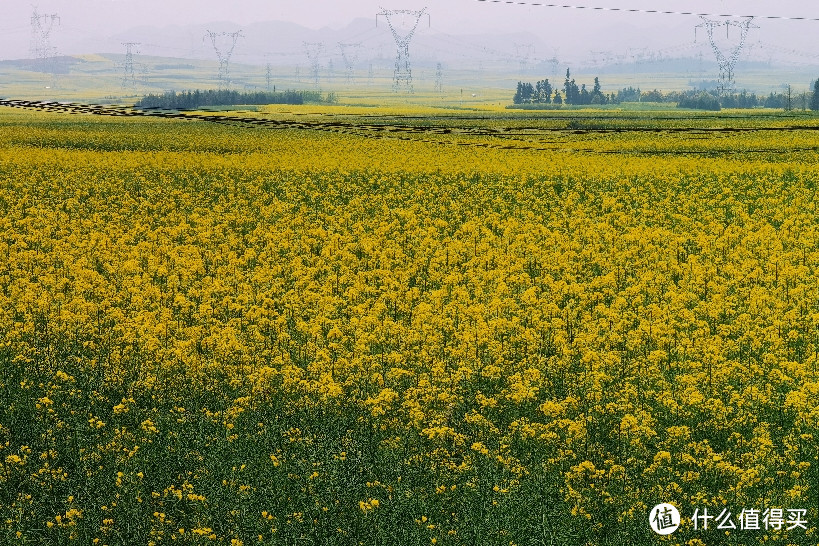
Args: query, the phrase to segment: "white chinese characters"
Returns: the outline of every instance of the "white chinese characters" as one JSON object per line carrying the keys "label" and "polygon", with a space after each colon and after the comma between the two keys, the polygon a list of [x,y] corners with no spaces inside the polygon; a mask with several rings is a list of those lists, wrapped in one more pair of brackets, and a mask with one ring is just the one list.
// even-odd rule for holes
{"label": "white chinese characters", "polygon": [[806,509],[795,509],[769,508],[764,510],[743,508],[735,517],[727,508],[722,508],[718,515],[709,514],[708,508],[695,508],[692,518],[694,530],[707,530],[711,529],[724,530],[787,530],[800,529],[807,530]]}

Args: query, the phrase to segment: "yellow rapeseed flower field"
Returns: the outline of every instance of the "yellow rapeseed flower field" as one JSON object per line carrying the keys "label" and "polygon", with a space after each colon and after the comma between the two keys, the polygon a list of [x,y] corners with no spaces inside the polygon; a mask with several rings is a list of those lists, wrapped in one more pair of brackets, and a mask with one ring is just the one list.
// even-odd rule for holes
{"label": "yellow rapeseed flower field", "polygon": [[[352,114],[335,125],[321,125],[321,112],[300,117],[318,126],[271,126],[146,118],[115,119],[0,109],[0,541],[4,544],[443,544],[654,544],[661,540],[649,526],[649,511],[659,503],[675,504],[685,521],[663,544],[819,544],[819,373],[819,229],[816,121],[769,117],[577,118],[531,118],[512,114],[360,118]],[[732,510],[735,529],[703,528],[692,515]],[[760,530],[739,529],[741,510],[759,510]],[[286,121],[288,112],[258,114]]]}

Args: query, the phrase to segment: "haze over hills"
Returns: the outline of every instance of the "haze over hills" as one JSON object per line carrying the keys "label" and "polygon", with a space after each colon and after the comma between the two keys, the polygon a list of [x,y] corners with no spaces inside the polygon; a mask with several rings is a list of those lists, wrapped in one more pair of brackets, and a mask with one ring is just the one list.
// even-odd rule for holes
{"label": "haze over hills", "polygon": [[[70,3],[45,0],[51,4],[37,9],[39,14],[59,16],[50,33],[50,44],[59,54],[122,53],[122,41],[140,42],[142,54],[213,59],[213,51],[203,39],[206,30],[232,32],[241,29],[245,37],[236,47],[235,56],[244,62],[267,63],[270,57],[303,56],[302,41],[326,43],[328,51],[338,42],[362,42],[369,58],[380,53],[391,58],[394,44],[384,18],[375,19],[379,6],[353,2],[342,16],[316,26],[299,22],[306,17],[282,13],[282,17],[271,17],[277,10],[250,3],[255,0],[238,0],[235,10],[218,9],[207,2],[196,2],[196,9],[184,12],[185,1],[135,3],[128,0],[76,0]],[[419,25],[412,46],[414,57],[449,62],[456,60],[483,61],[517,56],[515,44],[533,44],[533,58],[558,58],[570,65],[588,64],[605,52],[612,57],[657,56],[665,51],[686,48],[712,54],[703,28],[696,37],[694,28],[702,22],[699,17],[634,14],[627,16],[616,13],[558,9],[490,6],[470,1],[448,1],[431,6]],[[775,20],[755,20],[756,26],[748,35],[748,46],[742,59],[772,59],[784,63],[819,66],[819,56],[814,39],[819,22],[799,22]],[[0,28],[0,60],[29,57],[32,35],[30,5],[10,7]],[[326,21],[329,8],[318,1],[304,3],[305,9],[314,5],[311,22]],[[397,17],[395,23],[407,30],[413,19]],[[707,3],[713,12],[729,7],[722,2],[717,6]],[[759,11],[771,12],[771,5],[757,3]],[[753,9],[754,1],[744,2],[740,11]],[[725,45],[730,47],[739,40],[736,32]],[[355,14],[370,12],[366,18]]]}
{"label": "haze over hills", "polygon": [[[226,20],[174,25],[143,24],[106,33],[99,29],[96,33],[79,32],[75,26],[56,26],[51,34],[52,47],[62,58],[49,69],[64,74],[79,70],[87,77],[107,75],[109,86],[115,86],[124,62],[124,42],[136,42],[134,61],[142,71],[143,91],[213,85],[218,59],[206,31],[221,33],[241,31],[230,58],[235,85],[248,88],[264,86],[264,67],[270,64],[273,77],[282,86],[303,86],[313,83],[314,68],[318,68],[321,87],[336,88],[345,78],[345,62],[338,43],[357,44],[347,54],[359,83],[371,73],[388,83],[395,64],[396,44],[384,18],[358,17],[336,25],[313,28],[288,20],[254,21],[244,25]],[[439,62],[451,84],[503,89],[512,87],[517,80],[534,81],[545,77],[560,85],[568,67],[585,81],[597,74],[605,77],[609,92],[626,85],[654,88],[688,88],[716,80],[719,70],[705,29],[694,30],[698,19],[684,17],[655,19],[659,24],[647,27],[626,19],[608,20],[598,19],[578,20],[576,25],[515,30],[481,31],[468,24],[443,30],[436,17],[421,19],[409,48],[416,77],[430,86]],[[735,71],[738,87],[764,94],[789,83],[806,88],[819,74],[819,53],[792,48],[805,40],[801,33],[782,45],[765,43],[763,28],[750,30]],[[13,58],[0,54],[0,91],[13,85],[22,71],[36,69],[18,42],[15,47],[23,55]],[[717,45],[729,54],[739,41],[739,31],[729,29],[734,34],[718,32]],[[322,44],[314,63],[307,55],[305,43]],[[413,20],[393,21],[401,33],[408,33]],[[219,35],[217,46],[223,53],[230,50],[230,39]],[[97,58],[94,65],[87,59],[91,53],[108,60],[106,65]]]}

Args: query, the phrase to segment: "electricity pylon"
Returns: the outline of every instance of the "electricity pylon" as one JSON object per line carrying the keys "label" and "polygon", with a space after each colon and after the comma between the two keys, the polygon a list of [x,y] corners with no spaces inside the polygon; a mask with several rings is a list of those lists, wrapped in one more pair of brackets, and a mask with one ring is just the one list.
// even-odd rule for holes
{"label": "electricity pylon", "polygon": [[133,56],[135,52],[138,53],[135,49],[135,47],[141,44],[133,42],[125,42],[121,44],[126,47],[126,54],[123,66],[124,70],[124,74],[122,83],[122,87],[134,89],[136,88],[136,81]]}
{"label": "electricity pylon", "polygon": [[527,70],[528,66],[528,62],[530,57],[534,51],[534,45],[530,43],[515,43],[516,57],[518,58],[520,67],[520,72],[521,76],[525,74]]}
{"label": "electricity pylon", "polygon": [[[35,6],[31,19],[31,34],[30,54],[32,58],[36,60],[43,72],[47,71],[47,60],[56,57],[56,48],[51,47],[50,36],[55,24],[60,25],[60,17],[56,14],[39,14]],[[52,63],[52,77],[55,77],[54,70],[55,68]]]}
{"label": "electricity pylon", "polygon": [[439,62],[436,67],[435,91],[437,93],[443,93],[443,71],[442,64]]}
{"label": "electricity pylon", "polygon": [[310,62],[311,67],[311,71],[315,86],[319,87],[320,59],[324,49],[324,43],[303,42],[303,46]]}
{"label": "electricity pylon", "polygon": [[230,80],[229,65],[232,54],[238,39],[243,36],[241,30],[232,33],[224,32],[215,32],[208,30],[205,37],[210,39],[220,65],[218,75],[220,88],[228,88],[230,84]]}
{"label": "electricity pylon", "polygon": [[[717,60],[719,67],[719,77],[718,92],[720,96],[728,94],[734,91],[734,68],[744,45],[750,28],[759,28],[752,24],[753,18],[751,17],[741,20],[728,20],[720,21],[707,19],[702,17],[703,22],[695,27],[695,42],[696,40],[696,28],[705,28],[707,32],[709,40]],[[714,36],[714,29],[723,26],[726,28],[726,39],[729,35],[729,31],[732,26],[740,29],[740,36],[738,44],[732,48],[728,57],[716,42]]]}
{"label": "electricity pylon", "polygon": [[350,84],[353,81],[354,67],[358,60],[360,48],[362,44],[360,42],[354,43],[345,43],[339,42],[338,45],[345,65],[346,73],[346,83]]}
{"label": "electricity pylon", "polygon": [[[421,19],[426,12],[426,7],[420,10],[387,10],[382,7],[382,11],[376,15],[376,24],[377,26],[379,14],[385,18],[394,38],[397,48],[397,53],[395,66],[393,88],[396,93],[403,85],[408,93],[413,93],[411,66],[409,51],[409,45]],[[394,22],[395,16],[414,18],[414,24],[409,25],[409,31],[401,34]]]}
{"label": "electricity pylon", "polygon": [[558,71],[559,66],[560,62],[557,56],[559,51],[559,48],[555,49],[552,58],[546,60],[546,62],[550,64],[553,77],[557,77]]}

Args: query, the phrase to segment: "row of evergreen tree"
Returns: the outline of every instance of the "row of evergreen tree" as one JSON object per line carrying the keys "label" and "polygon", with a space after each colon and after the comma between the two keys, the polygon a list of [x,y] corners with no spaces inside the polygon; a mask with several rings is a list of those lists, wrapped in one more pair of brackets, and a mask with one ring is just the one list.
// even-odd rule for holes
{"label": "row of evergreen tree", "polygon": [[518,82],[517,90],[513,99],[514,104],[551,104],[560,105],[564,103],[572,105],[593,105],[607,104],[615,101],[617,96],[604,94],[601,89],[599,78],[595,77],[591,91],[586,88],[586,84],[577,85],[570,73],[570,69],[567,69],[566,76],[562,89],[563,93],[558,89],[554,89],[548,79],[538,81],[533,87],[531,83]]}
{"label": "row of evergreen tree", "polygon": [[789,100],[787,93],[770,93],[766,96],[745,91],[724,95],[720,95],[715,91],[694,90],[663,92],[656,90],[642,92],[638,89],[628,88],[618,92],[618,102],[643,102],[672,103],[681,108],[687,108],[718,111],[723,108],[740,109],[765,108],[778,109],[784,109],[802,107],[801,102],[794,97]]}
{"label": "row of evergreen tree", "polygon": [[316,91],[251,92],[240,92],[232,90],[197,90],[180,92],[169,91],[159,95],[150,94],[137,101],[135,106],[145,108],[182,109],[193,109],[210,106],[254,105],[275,104],[288,104],[295,105],[307,103],[320,103],[333,102],[334,98],[331,94],[326,97]]}
{"label": "row of evergreen tree", "polygon": [[663,92],[658,90],[643,91],[639,88],[628,87],[618,91],[614,102],[641,102],[674,103],[683,108],[693,108],[714,110],[721,107],[728,108],[755,108],[759,107],[787,109],[788,99],[787,94],[781,93],[771,93],[767,96],[744,92],[720,96],[714,91],[695,90]]}
{"label": "row of evergreen tree", "polygon": [[806,106],[815,111],[819,111],[819,78],[814,83],[812,93],[808,93],[799,100],[784,93],[771,93],[767,96],[745,92],[737,93],[720,96],[716,91],[699,91],[695,90],[663,92],[656,90],[644,92],[637,88],[630,87],[622,89],[616,93],[606,94],[602,92],[598,76],[594,78],[594,84],[590,92],[583,83],[579,88],[568,69],[562,91],[554,89],[548,79],[540,80],[534,85],[519,81],[513,100],[514,104],[583,105],[618,104],[624,102],[657,102],[676,103],[678,107],[708,110],[719,110],[723,108],[757,108],[794,109]]}

